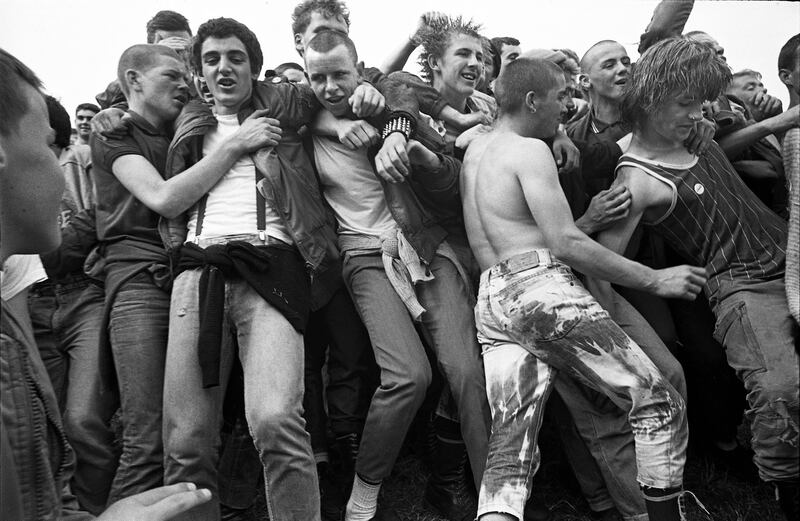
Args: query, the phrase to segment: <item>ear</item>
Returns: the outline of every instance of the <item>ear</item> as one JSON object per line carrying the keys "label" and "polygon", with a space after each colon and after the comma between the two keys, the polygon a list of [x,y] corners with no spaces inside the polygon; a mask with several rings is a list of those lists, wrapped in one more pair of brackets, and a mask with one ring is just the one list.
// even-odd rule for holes
{"label": "ear", "polygon": [[131,90],[141,90],[141,84],[140,80],[141,76],[139,72],[133,69],[129,69],[125,71],[125,78],[126,82]]}
{"label": "ear", "polygon": [[535,91],[530,91],[526,93],[524,102],[526,109],[532,113],[536,112],[537,106],[536,108],[537,103]]}
{"label": "ear", "polygon": [[795,87],[792,82],[792,71],[785,69],[779,69],[778,74],[779,78],[782,83],[788,87]]}
{"label": "ear", "polygon": [[305,55],[304,54],[303,35],[302,35],[298,33],[294,34],[294,45],[296,50],[301,57]]}
{"label": "ear", "polygon": [[578,82],[579,88],[582,90],[587,91],[589,90],[591,86],[591,82],[587,74],[582,73],[579,75]]}
{"label": "ear", "polygon": [[427,59],[429,67],[434,71],[439,71],[440,69],[437,58],[429,55]]}
{"label": "ear", "polygon": [[363,61],[359,61],[356,65],[356,69],[358,74],[359,80],[362,80],[364,77],[364,70],[365,66]]}

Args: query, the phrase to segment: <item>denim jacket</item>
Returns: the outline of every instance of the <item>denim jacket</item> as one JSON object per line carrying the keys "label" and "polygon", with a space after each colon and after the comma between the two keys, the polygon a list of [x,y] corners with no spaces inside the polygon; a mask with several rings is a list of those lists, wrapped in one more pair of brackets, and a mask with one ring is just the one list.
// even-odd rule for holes
{"label": "denim jacket", "polygon": [[[269,116],[279,120],[283,131],[280,143],[276,147],[257,150],[251,155],[256,168],[264,177],[260,184],[267,203],[278,212],[304,260],[312,278],[312,307],[316,309],[326,303],[341,283],[341,270],[335,232],[335,221],[327,209],[318,188],[314,172],[297,130],[310,123],[320,106],[309,88],[286,83],[277,84],[254,82],[251,102],[238,113],[240,123],[256,110],[269,110]],[[187,104],[175,122],[176,131],[169,149],[165,172],[166,179],[179,174],[202,159],[203,136],[216,127],[216,119],[208,106],[196,100]],[[187,240],[188,211],[174,219],[161,219],[158,229],[167,250],[172,254]]]}

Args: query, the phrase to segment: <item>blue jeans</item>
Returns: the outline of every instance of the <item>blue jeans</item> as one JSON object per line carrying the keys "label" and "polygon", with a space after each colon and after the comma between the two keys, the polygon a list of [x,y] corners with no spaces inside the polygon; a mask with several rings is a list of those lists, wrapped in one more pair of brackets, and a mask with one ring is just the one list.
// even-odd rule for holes
{"label": "blue jeans", "polygon": [[657,488],[677,487],[681,485],[688,436],[683,399],[636,344],[616,325],[567,267],[551,259],[548,250],[539,250],[512,257],[483,272],[475,313],[479,339],[483,347],[487,391],[493,419],[488,459],[480,491],[478,514],[501,512],[521,517],[539,461],[537,440],[544,405],[558,370],[605,394],[619,407],[627,411],[635,440],[639,484]]}
{"label": "blue jeans", "polygon": [[71,484],[72,490],[85,510],[97,515],[104,510],[118,463],[118,452],[114,447],[114,435],[108,423],[118,406],[118,398],[111,393],[99,393],[100,377],[98,370],[99,331],[104,303],[104,290],[86,279],[79,279],[68,283],[56,284],[49,282],[36,285],[29,293],[29,310],[38,348],[54,389],[61,409],[64,428],[76,455],[76,465]]}
{"label": "blue jeans", "polygon": [[751,423],[752,446],[761,478],[766,481],[798,480],[798,397],[800,384],[798,350],[798,328],[789,311],[783,279],[766,282],[742,284],[732,292],[728,287],[727,296],[715,305],[714,310],[717,320],[714,338],[725,347],[728,361],[745,385],[749,407],[746,416]]}
{"label": "blue jeans", "polygon": [[[413,321],[403,302],[387,278],[380,255],[345,256],[343,276],[372,341],[376,361],[381,370],[380,385],[373,395],[365,425],[356,465],[356,472],[368,481],[379,482],[389,476],[411,422],[423,401],[432,377],[431,367]],[[437,255],[429,267],[435,279],[417,285],[414,290],[420,303],[427,310],[422,316],[422,326],[427,330],[437,361],[456,402],[460,423],[475,481],[479,482],[486,459],[489,413],[483,381],[483,374],[469,301],[468,290],[452,262]]]}
{"label": "blue jeans", "polygon": [[[560,422],[559,428],[567,457],[585,496],[593,510],[598,511],[615,506],[626,521],[646,521],[648,517],[643,497],[636,479],[636,454],[634,440],[627,412],[618,407],[603,394],[583,385],[577,380],[560,373],[555,382],[555,391],[560,395],[567,410],[567,422]],[[614,308],[609,311],[612,319],[643,351],[685,401],[687,394],[686,382],[680,365],[648,323],[628,301],[615,292],[613,302]]]}
{"label": "blue jeans", "polygon": [[163,485],[162,404],[165,360],[168,328],[169,293],[156,286],[149,273],[140,273],[122,285],[115,296],[109,316],[109,336],[119,389],[122,430],[122,453],[109,497],[109,504],[124,498]]}
{"label": "blue jeans", "polygon": [[303,338],[282,315],[242,280],[226,281],[223,331],[227,331],[221,349],[220,386],[203,389],[197,346],[199,323],[199,284],[202,270],[187,270],[175,279],[170,310],[170,325],[164,393],[165,484],[189,481],[212,491],[212,501],[193,509],[178,518],[195,521],[220,519],[217,476],[224,395],[234,360],[236,344],[243,371],[245,415],[264,470],[267,505],[271,521],[314,521],[320,519],[318,482],[310,441],[302,415],[303,383]]}

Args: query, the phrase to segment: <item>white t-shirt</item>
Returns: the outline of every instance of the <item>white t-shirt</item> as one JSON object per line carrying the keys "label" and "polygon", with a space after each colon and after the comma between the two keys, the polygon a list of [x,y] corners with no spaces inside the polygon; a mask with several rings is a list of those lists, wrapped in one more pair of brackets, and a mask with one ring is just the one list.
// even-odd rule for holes
{"label": "white t-shirt", "polygon": [[320,177],[324,196],[333,209],[338,221],[338,232],[342,234],[360,234],[380,237],[384,232],[398,227],[387,206],[382,187],[374,172],[367,156],[366,149],[350,150],[335,139],[322,136],[313,136],[315,160]]}
{"label": "white t-shirt", "polygon": [[13,255],[7,258],[0,272],[0,297],[4,300],[8,301],[25,289],[36,283],[47,279],[47,275],[41,263],[39,256],[35,254],[28,254],[24,255]]}
{"label": "white t-shirt", "polygon": [[[201,233],[201,238],[210,238],[242,234],[254,234],[258,233],[255,174],[255,166],[250,155],[246,154],[239,158],[233,166],[217,183],[208,194]],[[204,136],[203,156],[211,155],[226,139],[237,131],[240,125],[236,114],[230,115],[216,115],[218,123],[217,128]],[[267,205],[265,214],[266,234],[290,244],[293,240],[277,212]],[[197,221],[197,206],[191,210],[188,226],[188,240],[194,240]]]}

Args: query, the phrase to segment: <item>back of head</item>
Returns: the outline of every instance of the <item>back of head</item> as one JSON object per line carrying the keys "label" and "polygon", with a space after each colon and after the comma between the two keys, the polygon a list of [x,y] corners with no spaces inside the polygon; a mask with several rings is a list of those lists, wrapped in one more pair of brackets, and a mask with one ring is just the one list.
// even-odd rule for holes
{"label": "back of head", "polygon": [[192,45],[192,66],[199,75],[202,70],[202,64],[201,55],[203,42],[210,37],[221,39],[232,37],[238,38],[245,47],[249,58],[252,74],[256,76],[260,73],[263,63],[263,55],[261,46],[255,34],[245,25],[232,18],[222,17],[208,20],[199,27]]}
{"label": "back of head", "polygon": [[120,86],[126,98],[130,98],[130,89],[127,83],[126,76],[126,70],[133,70],[141,72],[145,72],[151,69],[157,62],[158,56],[166,56],[182,62],[180,58],[174,50],[164,45],[152,44],[137,44],[126,49],[121,56],[118,63],[117,78]]}
{"label": "back of head", "polygon": [[564,74],[561,68],[551,61],[536,58],[520,57],[505,66],[495,83],[494,90],[499,112],[503,114],[512,114],[524,107],[527,94],[532,91],[538,96],[543,97],[563,80]]}
{"label": "back of head", "polygon": [[350,26],[349,11],[343,1],[339,0],[305,0],[298,4],[295,8],[292,15],[292,30],[293,34],[301,34],[305,32],[311,20],[312,14],[319,11],[325,18],[342,18],[348,27]]}
{"label": "back of head", "polygon": [[308,42],[307,49],[322,54],[329,52],[339,46],[345,46],[355,65],[358,61],[358,57],[354,42],[347,36],[337,31],[327,30],[318,33]]}
{"label": "back of head", "polygon": [[68,113],[61,103],[52,96],[46,95],[45,100],[47,106],[50,125],[55,134],[54,144],[61,148],[65,148],[70,145],[71,125],[70,118]]}
{"label": "back of head", "polygon": [[455,17],[445,16],[436,20],[418,32],[420,43],[422,47],[418,62],[422,68],[422,77],[429,81],[433,81],[433,71],[429,62],[430,57],[438,59],[442,58],[450,43],[452,37],[459,35],[471,36],[480,41],[482,37],[479,33],[480,25],[474,23],[470,20],[466,20],[459,16]]}
{"label": "back of head", "polygon": [[176,12],[168,10],[161,10],[153,18],[149,20],[146,27],[147,35],[147,43],[155,43],[156,31],[166,31],[173,32],[184,31],[191,35],[192,33],[187,19],[182,15]]}
{"label": "back of head", "polygon": [[679,97],[688,96],[692,99],[703,101],[716,99],[728,85],[731,79],[731,72],[726,63],[706,44],[695,41],[685,37],[676,37],[661,41],[649,48],[638,60],[625,86],[621,107],[622,118],[636,126],[641,125],[650,114],[658,110],[666,103]]}
{"label": "back of head", "polygon": [[779,53],[777,66],[779,71],[782,69],[787,70],[794,70],[800,60],[800,32],[790,38],[782,47]]}
{"label": "back of head", "polygon": [[41,88],[41,81],[26,65],[0,47],[0,136],[7,136],[18,129],[19,122],[29,109],[28,102],[23,87],[25,83],[37,90]]}

